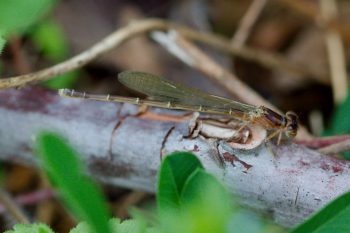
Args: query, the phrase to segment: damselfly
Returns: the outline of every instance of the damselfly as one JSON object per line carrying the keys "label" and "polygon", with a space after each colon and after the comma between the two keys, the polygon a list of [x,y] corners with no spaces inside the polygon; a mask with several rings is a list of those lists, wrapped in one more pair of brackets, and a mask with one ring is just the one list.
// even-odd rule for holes
{"label": "damselfly", "polygon": [[91,99],[101,101],[106,101],[121,102],[172,109],[187,110],[206,113],[230,115],[232,117],[241,121],[244,125],[255,124],[259,124],[267,130],[272,131],[268,139],[278,136],[278,143],[280,142],[283,132],[286,137],[291,138],[296,136],[298,128],[298,116],[293,112],[288,111],[284,116],[264,106],[255,106],[238,102],[233,100],[205,93],[197,89],[188,87],[177,83],[171,82],[161,77],[143,72],[133,71],[126,71],[118,74],[118,78],[121,83],[130,88],[148,96],[147,99],[134,98],[119,96],[90,94],[83,92],[79,92],[68,89],[59,89],[59,95],[67,97]]}

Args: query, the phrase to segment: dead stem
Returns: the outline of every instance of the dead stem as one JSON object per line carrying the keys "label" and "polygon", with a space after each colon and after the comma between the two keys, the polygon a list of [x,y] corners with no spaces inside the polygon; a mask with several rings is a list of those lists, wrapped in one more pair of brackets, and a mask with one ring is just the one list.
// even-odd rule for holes
{"label": "dead stem", "polygon": [[256,92],[248,86],[238,79],[239,78],[223,67],[208,56],[203,52],[195,45],[180,35],[175,32],[166,33],[158,32],[151,35],[158,42],[164,46],[165,45],[168,51],[177,57],[186,64],[195,69],[198,70],[206,75],[239,99],[247,103],[255,105],[263,105],[273,109],[273,110],[277,110],[277,108],[264,99]]}
{"label": "dead stem", "polygon": [[350,140],[350,136],[349,134],[347,135],[341,135],[325,137],[316,137],[311,139],[303,140],[295,140],[295,143],[307,146],[307,147],[317,149],[329,146],[333,144],[348,140]]}
{"label": "dead stem", "polygon": [[30,223],[30,222],[23,212],[18,206],[15,202],[6,191],[1,188],[0,189],[0,201],[5,207],[13,217],[18,223]]}
{"label": "dead stem", "polygon": [[28,73],[31,71],[30,65],[28,62],[28,61],[27,57],[25,53],[21,48],[22,46],[20,38],[16,37],[18,36],[14,36],[9,39],[9,43],[8,43],[10,51],[11,51],[13,58],[16,72],[19,74],[23,74]]}
{"label": "dead stem", "polygon": [[[63,62],[48,68],[32,73],[8,78],[0,79],[0,89],[15,87],[20,87],[32,82],[36,82],[50,79],[56,76],[79,68],[121,44],[125,41],[140,34],[155,30],[161,30],[176,29],[185,37],[190,39],[208,44],[224,52],[228,52],[234,55],[241,57],[245,59],[254,61],[264,66],[274,69],[281,69],[304,76],[311,77],[320,76],[311,71],[306,67],[301,67],[290,63],[280,55],[259,51],[245,47],[236,48],[232,46],[230,40],[214,34],[202,33],[191,29],[187,27],[181,26],[165,21],[157,19],[147,19],[133,22],[109,35],[85,51]],[[315,80],[319,80],[319,78],[315,78]]]}
{"label": "dead stem", "polygon": [[[250,48],[246,46],[236,47],[232,46],[231,41],[225,38],[218,35],[207,33],[203,33],[192,30],[188,28],[182,27],[173,27],[182,34],[185,38],[200,42],[210,45],[223,52],[229,53],[236,56],[247,60],[256,62],[261,65],[265,67],[277,70],[282,70],[298,75],[308,78],[311,78],[315,81],[320,82],[320,80],[329,80],[328,74],[322,75],[316,73],[306,66],[301,66],[294,64],[290,62],[283,56],[278,54]],[[329,83],[324,82],[325,85]]]}
{"label": "dead stem", "polygon": [[232,45],[236,47],[240,47],[245,44],[246,41],[252,29],[252,28],[256,22],[265,6],[267,0],[254,0],[249,7],[247,11],[240,22],[239,26],[233,37],[231,41]]}
{"label": "dead stem", "polygon": [[122,43],[126,40],[136,35],[146,32],[150,30],[159,29],[164,29],[164,22],[156,20],[145,20],[129,24],[129,25],[118,30],[100,41],[87,50],[63,62],[48,68],[32,73],[24,75],[3,79],[0,80],[0,89],[12,87],[19,87],[24,85],[30,82],[36,82],[40,81],[47,80],[56,76],[76,69],[82,66],[95,59],[99,56],[108,51],[114,48]]}
{"label": "dead stem", "polygon": [[[37,190],[32,192],[20,195],[15,198],[14,199],[15,203],[21,206],[30,205],[31,205],[47,200],[52,199],[55,195],[51,189],[45,188],[43,189]],[[5,212],[6,208],[5,206],[0,204],[0,214]]]}
{"label": "dead stem", "polygon": [[349,139],[347,140],[346,140],[336,143],[333,144],[322,148],[317,151],[324,154],[337,154],[345,151],[349,151],[350,149],[350,139]]}
{"label": "dead stem", "polygon": [[118,218],[125,219],[129,216],[129,208],[136,205],[146,198],[148,194],[144,192],[140,191],[134,191],[129,193],[125,196],[119,201],[114,205],[116,210],[115,209],[115,214]]}
{"label": "dead stem", "polygon": [[319,12],[314,3],[308,1],[292,0],[277,0],[278,2],[295,11],[303,15],[308,18],[315,20],[316,20],[320,17]]}
{"label": "dead stem", "polygon": [[323,17],[320,13],[316,5],[310,1],[292,0],[275,0],[282,4],[291,9],[312,20],[318,25],[323,28],[325,27],[329,29],[336,30],[342,37],[346,42],[346,43],[350,43],[350,31],[348,25],[345,24],[336,19],[328,20]]}
{"label": "dead stem", "polygon": [[[328,27],[325,31],[325,36],[330,70],[331,84],[333,92],[333,99],[336,104],[341,103],[346,98],[347,94],[348,85],[347,80],[347,75],[344,49],[341,38],[338,32]],[[329,21],[337,17],[337,6],[335,0],[321,0],[320,5],[323,18]]]}
{"label": "dead stem", "polygon": [[[195,45],[178,34],[174,32],[167,33],[155,32],[151,35],[156,41],[165,46],[167,50],[178,58],[190,67],[198,70],[206,75],[239,99],[247,103],[259,106],[263,105],[281,113],[281,111],[244,83],[236,76],[216,62],[204,53]],[[301,127],[298,138],[308,138],[311,136],[304,127]]]}

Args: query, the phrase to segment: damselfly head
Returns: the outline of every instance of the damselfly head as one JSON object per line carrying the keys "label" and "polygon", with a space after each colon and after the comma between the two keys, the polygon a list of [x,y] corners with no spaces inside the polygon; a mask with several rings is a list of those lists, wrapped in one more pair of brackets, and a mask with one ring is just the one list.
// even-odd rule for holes
{"label": "damselfly head", "polygon": [[285,131],[285,135],[289,138],[293,138],[297,135],[298,127],[298,117],[296,113],[289,111],[285,114],[287,121]]}

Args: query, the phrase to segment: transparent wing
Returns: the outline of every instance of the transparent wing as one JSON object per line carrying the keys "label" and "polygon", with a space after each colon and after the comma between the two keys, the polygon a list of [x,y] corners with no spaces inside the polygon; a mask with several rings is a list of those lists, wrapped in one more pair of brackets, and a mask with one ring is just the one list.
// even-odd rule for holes
{"label": "transparent wing", "polygon": [[256,109],[256,106],[245,104],[225,98],[213,95],[211,95],[197,89],[188,87],[177,83],[171,82],[161,77],[146,73],[134,71],[126,71],[118,74],[118,80],[124,85],[148,96],[153,100],[168,102],[190,106],[193,106],[194,111],[198,111],[199,107],[213,111],[217,111],[218,113],[229,112],[230,110],[243,113],[249,111]]}

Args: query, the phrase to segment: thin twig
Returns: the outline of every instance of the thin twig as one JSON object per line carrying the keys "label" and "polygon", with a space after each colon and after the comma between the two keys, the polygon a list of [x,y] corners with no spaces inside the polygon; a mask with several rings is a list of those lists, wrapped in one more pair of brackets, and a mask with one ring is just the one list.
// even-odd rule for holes
{"label": "thin twig", "polygon": [[314,136],[319,137],[321,136],[324,131],[324,119],[321,111],[319,110],[312,110],[309,115],[309,121],[310,131]]}
{"label": "thin twig", "polygon": [[139,21],[138,23],[132,23],[125,27],[120,29],[113,33],[94,45],[89,49],[63,62],[51,67],[44,69],[40,71],[28,74],[4,79],[0,80],[0,89],[5,88],[22,86],[30,82],[36,82],[40,81],[47,80],[56,76],[76,69],[82,66],[95,59],[99,56],[117,46],[129,38],[149,30],[160,29],[164,28],[164,24],[162,21],[154,20],[147,20],[143,21]]}
{"label": "thin twig", "polygon": [[350,135],[348,134],[346,135],[342,135],[326,137],[316,137],[311,139],[305,140],[295,140],[294,142],[301,145],[304,145],[310,148],[318,149],[324,147],[325,147],[341,142],[348,140],[350,140]]}
{"label": "thin twig", "polygon": [[134,191],[130,193],[129,193],[119,201],[115,204],[116,210],[115,212],[117,217],[123,219],[127,218],[129,215],[128,216],[128,211],[131,206],[134,206],[146,198],[148,194],[144,192],[140,191]]}
{"label": "thin twig", "polygon": [[[331,79],[333,94],[333,99],[336,104],[340,103],[346,98],[347,94],[348,85],[347,78],[346,64],[345,59],[344,48],[339,34],[335,29],[328,28],[325,32],[326,45],[328,53],[328,57],[330,69]],[[337,6],[335,0],[321,0],[320,3],[321,11],[324,19],[329,20],[334,19],[337,15]]]}
{"label": "thin twig", "polygon": [[263,105],[278,111],[278,109],[270,103],[263,98],[256,92],[251,88],[238,79],[239,78],[223,67],[208,56],[203,52],[195,45],[177,33],[172,31],[168,33],[159,32],[155,32],[151,35],[157,42],[166,47],[168,51],[177,57],[186,64],[193,68],[198,70],[206,75],[239,99],[247,103],[255,105]]}
{"label": "thin twig", "polygon": [[22,74],[29,73],[31,70],[30,65],[28,62],[27,57],[25,53],[22,49],[21,46],[22,48],[21,39],[16,36],[12,36],[14,37],[11,37],[8,44],[10,49],[11,50],[14,62],[15,68],[18,74]]}
{"label": "thin twig", "polygon": [[[278,54],[250,48],[246,46],[236,47],[232,46],[231,41],[223,37],[214,34],[197,32],[184,27],[173,27],[178,31],[186,38],[196,41],[205,43],[214,47],[219,50],[223,52],[230,53],[235,56],[240,57],[247,60],[254,61],[263,66],[268,68],[287,71],[291,73],[313,79],[318,82],[329,79],[327,74],[318,74],[306,66],[302,66],[294,64],[286,60],[284,56]],[[324,84],[328,84],[327,82],[323,82]]]}
{"label": "thin twig", "polygon": [[349,151],[350,149],[350,139],[349,139],[327,146],[322,148],[318,150],[320,153],[327,154],[337,154],[345,151]]}
{"label": "thin twig", "polygon": [[290,72],[309,77],[320,76],[311,71],[306,67],[301,67],[290,63],[280,55],[259,51],[245,47],[236,48],[232,46],[229,40],[215,34],[201,33],[186,27],[177,25],[169,22],[157,19],[149,19],[136,21],[118,30],[100,41],[87,50],[63,62],[51,67],[32,73],[8,78],[0,79],[0,89],[23,86],[29,83],[41,81],[50,79],[56,76],[79,68],[121,44],[128,39],[140,34],[155,30],[163,30],[174,29],[178,30],[181,34],[190,39],[208,44],[222,51],[227,52],[245,59],[255,61],[264,66],[274,69],[284,69]]}
{"label": "thin twig", "polygon": [[0,201],[11,214],[18,223],[31,223],[22,211],[15,202],[6,191],[1,188],[0,189]]}
{"label": "thin twig", "polygon": [[246,41],[250,33],[253,26],[256,22],[260,15],[263,9],[266,4],[267,0],[254,0],[251,4],[247,11],[240,22],[239,26],[233,37],[231,41],[233,46],[238,47],[240,47],[245,44]]}
{"label": "thin twig", "polygon": [[350,31],[348,25],[334,18],[330,20],[324,18],[320,13],[318,9],[316,3],[315,5],[312,1],[292,0],[276,0],[284,5],[297,12],[312,20],[319,26],[322,28],[332,29],[337,31],[348,44],[350,41]]}
{"label": "thin twig", "polygon": [[[42,201],[50,199],[55,195],[53,191],[50,189],[47,188],[43,189],[28,193],[21,195],[18,196],[14,198],[14,202],[18,205],[20,205],[22,206],[35,204]],[[0,214],[5,212],[6,208],[4,205],[0,205]]]}
{"label": "thin twig", "polygon": [[[211,78],[239,99],[247,103],[259,106],[261,105],[266,106],[276,111],[281,112],[278,108],[273,105],[248,86],[238,79],[239,78],[227,70],[204,53],[196,46],[178,34],[171,32],[167,34],[160,32],[154,32],[151,37],[167,48],[167,50],[177,57],[186,64],[193,68],[198,70]],[[310,138],[311,136],[304,127],[301,127],[298,138]]]}
{"label": "thin twig", "polygon": [[277,1],[288,7],[308,18],[315,20],[315,21],[320,17],[319,12],[315,4],[309,1],[291,0],[279,0]]}

